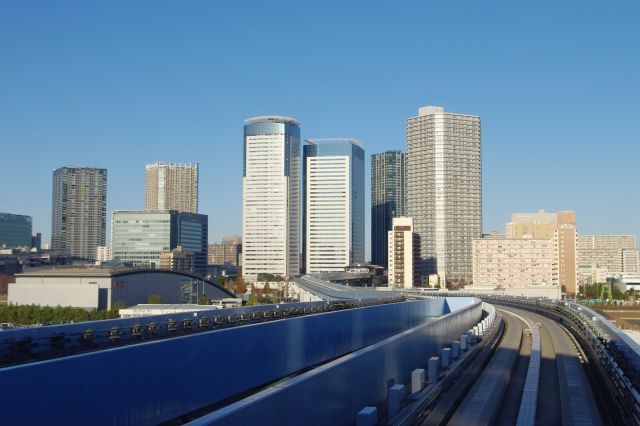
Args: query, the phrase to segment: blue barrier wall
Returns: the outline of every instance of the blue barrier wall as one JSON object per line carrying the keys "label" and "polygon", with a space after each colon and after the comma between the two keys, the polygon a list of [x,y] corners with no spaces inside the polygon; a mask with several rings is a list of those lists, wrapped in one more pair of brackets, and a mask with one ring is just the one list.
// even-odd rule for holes
{"label": "blue barrier wall", "polygon": [[[420,325],[435,321],[433,317],[451,311],[444,299],[412,301],[325,313],[182,336],[0,369],[0,381],[3,391],[0,400],[0,409],[7,424],[30,424],[101,425],[154,424],[172,419],[207,405],[233,397],[291,374],[361,348]],[[421,332],[430,351],[462,329],[466,330],[480,319],[480,301],[468,298],[467,308],[438,320],[438,327]],[[394,364],[383,365],[385,375],[403,373]]]}
{"label": "blue barrier wall", "polygon": [[273,424],[282,425],[298,425],[302,422],[306,425],[354,425],[356,413],[364,407],[378,405],[386,399],[388,387],[393,383],[401,383],[410,387],[410,373],[416,368],[426,368],[428,358],[439,354],[442,347],[447,346],[480,320],[482,306],[459,300],[452,302],[460,309],[435,321],[420,325],[293,378],[273,386],[245,399],[188,423],[189,426],[227,425],[235,426]]}

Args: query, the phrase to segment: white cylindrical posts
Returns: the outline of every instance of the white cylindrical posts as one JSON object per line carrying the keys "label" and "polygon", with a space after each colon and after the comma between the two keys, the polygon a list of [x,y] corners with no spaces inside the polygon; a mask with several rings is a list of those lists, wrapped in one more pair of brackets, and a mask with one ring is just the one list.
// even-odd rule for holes
{"label": "white cylindrical posts", "polygon": [[423,389],[425,378],[425,369],[417,369],[412,371],[411,378],[411,394],[415,394],[419,392]]}
{"label": "white cylindrical posts", "polygon": [[441,364],[443,369],[447,369],[449,366],[451,362],[451,348],[443,348],[441,352]]}
{"label": "white cylindrical posts", "polygon": [[429,383],[434,383],[437,379],[438,374],[440,365],[440,361],[439,357],[431,357],[428,362],[428,379]]}
{"label": "white cylindrical posts", "polygon": [[374,426],[377,424],[378,420],[377,408],[368,406],[369,407],[365,407],[357,413],[356,420],[356,426]]}

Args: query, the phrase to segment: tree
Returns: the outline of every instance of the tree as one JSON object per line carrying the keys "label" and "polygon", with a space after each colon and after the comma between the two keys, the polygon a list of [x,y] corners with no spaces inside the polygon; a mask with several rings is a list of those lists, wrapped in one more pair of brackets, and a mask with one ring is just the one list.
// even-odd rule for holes
{"label": "tree", "polygon": [[252,306],[254,305],[258,305],[259,303],[258,295],[254,285],[251,285],[251,291],[250,296],[247,304]]}
{"label": "tree", "polygon": [[230,291],[234,291],[235,289],[235,285],[233,281],[229,280],[227,280],[226,282],[225,280],[224,288]]}
{"label": "tree", "polygon": [[220,275],[219,275],[215,277],[214,283],[217,285],[221,287],[225,287],[226,288],[225,284],[226,284],[224,276]]}
{"label": "tree", "polygon": [[156,294],[150,294],[148,298],[148,304],[162,304],[163,302],[161,296]]}
{"label": "tree", "polygon": [[127,308],[127,305],[122,301],[118,301],[113,304],[112,303],[111,312],[115,312],[116,316],[120,315],[119,314],[119,310]]}
{"label": "tree", "polygon": [[237,294],[243,294],[247,292],[247,287],[245,282],[241,275],[241,273],[238,273],[235,280],[235,290]]}
{"label": "tree", "polygon": [[210,300],[205,294],[201,294],[198,299],[198,304],[201,305],[210,305]]}

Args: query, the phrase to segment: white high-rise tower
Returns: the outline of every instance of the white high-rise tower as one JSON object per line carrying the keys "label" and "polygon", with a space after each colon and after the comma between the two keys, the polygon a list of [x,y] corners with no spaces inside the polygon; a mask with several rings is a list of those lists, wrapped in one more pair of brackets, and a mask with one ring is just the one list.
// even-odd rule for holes
{"label": "white high-rise tower", "polygon": [[304,216],[305,264],[307,273],[313,273],[333,271],[343,271],[347,266],[363,263],[365,255],[364,240],[364,174],[365,170],[364,159],[364,148],[358,140],[338,138],[339,139],[320,139],[308,140],[303,149],[304,189]]}
{"label": "white high-rise tower", "polygon": [[243,278],[249,282],[255,281],[262,272],[289,278],[300,272],[300,135],[299,122],[293,118],[277,116],[264,116],[247,119],[244,128],[243,207]]}

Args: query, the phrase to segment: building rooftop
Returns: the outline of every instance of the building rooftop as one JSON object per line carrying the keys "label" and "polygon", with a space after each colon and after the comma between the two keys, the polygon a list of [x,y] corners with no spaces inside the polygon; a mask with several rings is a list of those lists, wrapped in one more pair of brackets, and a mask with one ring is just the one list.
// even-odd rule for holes
{"label": "building rooftop", "polygon": [[291,117],[283,116],[259,116],[246,119],[245,122],[250,124],[253,123],[258,123],[269,122],[289,124],[296,125],[300,125],[299,121]]}
{"label": "building rooftop", "polygon": [[171,162],[157,161],[154,163],[150,163],[146,165],[146,168],[149,168],[157,166],[169,166],[187,168],[198,168],[199,163],[181,163]]}
{"label": "building rooftop", "polygon": [[310,144],[336,143],[349,143],[357,146],[364,149],[362,143],[358,140],[354,138],[316,138],[314,139],[307,139],[306,142]]}

